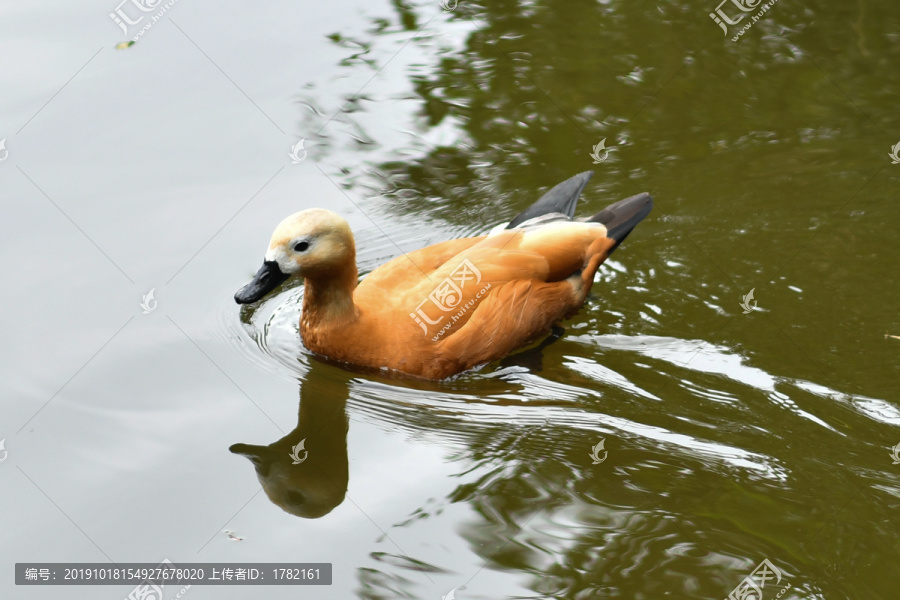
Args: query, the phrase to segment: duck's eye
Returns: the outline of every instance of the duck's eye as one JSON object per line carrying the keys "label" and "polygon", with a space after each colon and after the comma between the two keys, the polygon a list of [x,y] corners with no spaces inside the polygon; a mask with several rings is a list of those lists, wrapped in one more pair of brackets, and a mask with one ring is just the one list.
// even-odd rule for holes
{"label": "duck's eye", "polygon": [[301,242],[296,243],[293,248],[295,252],[303,252],[307,250],[309,246],[309,243],[305,241],[301,241]]}

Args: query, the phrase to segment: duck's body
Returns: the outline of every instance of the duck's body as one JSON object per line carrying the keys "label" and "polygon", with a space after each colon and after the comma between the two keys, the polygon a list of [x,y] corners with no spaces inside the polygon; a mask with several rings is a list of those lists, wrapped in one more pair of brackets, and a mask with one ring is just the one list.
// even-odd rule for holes
{"label": "duck's body", "polygon": [[332,359],[366,367],[387,368],[430,379],[441,379],[502,357],[518,347],[549,332],[552,325],[576,312],[585,300],[598,266],[649,211],[653,201],[645,194],[619,202],[586,221],[572,221],[576,200],[591,174],[585,172],[557,186],[503,229],[495,230],[490,235],[448,241],[397,257],[358,281],[353,237],[345,221],[332,212],[318,209],[300,212],[282,222],[274,233],[265,262],[256,279],[234,296],[239,303],[257,301],[294,272],[306,278],[300,332],[308,349]]}

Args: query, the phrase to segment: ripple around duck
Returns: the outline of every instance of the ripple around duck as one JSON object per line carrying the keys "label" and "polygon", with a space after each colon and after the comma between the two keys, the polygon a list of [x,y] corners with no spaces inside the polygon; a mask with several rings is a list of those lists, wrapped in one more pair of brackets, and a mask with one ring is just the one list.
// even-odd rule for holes
{"label": "ripple around duck", "polygon": [[[567,352],[560,355],[561,363],[547,373],[535,372],[521,366],[489,366],[443,382],[420,381],[378,372],[355,378],[349,403],[355,413],[388,429],[399,427],[417,435],[424,435],[457,451],[474,446],[484,435],[494,435],[501,427],[529,437],[545,427],[597,436],[612,436],[634,446],[646,448],[666,456],[681,456],[713,470],[736,469],[755,478],[784,483],[790,474],[779,459],[744,446],[746,438],[723,437],[718,431],[752,431],[772,437],[772,417],[748,409],[748,391],[761,394],[771,405],[842,436],[824,417],[814,413],[791,389],[836,402],[867,419],[894,426],[900,424],[900,411],[882,400],[845,394],[811,382],[774,375],[748,364],[746,358],[726,347],[707,342],[658,336],[597,335],[583,334],[564,337],[558,344],[587,346],[604,351],[580,355]],[[298,282],[257,307],[242,309],[240,325],[234,322],[232,311],[222,311],[222,332],[243,356],[263,368],[290,378],[302,377],[310,366],[311,353],[303,347],[298,330],[303,290]],[[690,396],[719,408],[707,417],[703,406],[684,406],[681,413],[662,423],[649,408],[667,398],[648,385],[654,375],[665,383],[671,381]],[[547,447],[560,458],[572,448],[556,441]],[[641,398],[645,404],[608,404],[610,398]],[[579,375],[570,382],[562,380],[566,371]]]}
{"label": "ripple around duck", "polygon": [[879,399],[839,392],[822,385],[791,378],[790,383],[821,398],[829,399],[851,408],[869,419],[888,425],[900,426],[900,410],[886,401]]}
{"label": "ripple around duck", "polygon": [[258,305],[247,305],[240,307],[239,319],[235,320],[233,305],[220,312],[215,335],[223,339],[248,361],[268,372],[293,379],[306,373],[311,354],[303,345],[299,335],[299,322],[303,288],[299,281]]}
{"label": "ripple around duck", "polygon": [[[720,442],[708,440],[630,418],[585,409],[587,399],[602,396],[598,391],[554,381],[519,367],[509,367],[485,373],[471,373],[451,383],[394,380],[380,381],[378,376],[355,379],[350,404],[357,411],[391,428],[398,425],[410,431],[440,438],[455,448],[500,425],[513,428],[558,427],[571,431],[578,430],[638,440],[669,448],[666,452],[687,454],[702,462],[717,462],[775,480],[785,480],[786,474],[774,459]],[[300,342],[298,327],[303,288],[297,286],[284,291],[262,305],[243,312],[239,330],[228,320],[228,336],[248,359],[268,370],[294,377],[306,373],[311,355]],[[651,357],[681,358],[687,350],[697,351],[699,344],[669,339],[630,339],[625,336],[605,336],[608,347],[629,349]],[[567,356],[567,367],[612,387],[657,402],[661,398],[640,388],[622,375],[589,359]],[[723,356],[718,360],[706,360],[690,365],[731,373],[742,367],[738,356]],[[743,381],[774,382],[774,378],[757,375],[736,378]],[[722,353],[722,349],[708,344],[704,351]]]}
{"label": "ripple around duck", "polygon": [[[500,404],[481,399],[474,395],[448,394],[431,394],[425,399],[414,391],[357,381],[350,401],[354,409],[392,428],[399,426],[411,432],[426,431],[454,447],[463,444],[468,445],[487,433],[493,434],[499,428],[524,431],[528,435],[536,435],[537,430],[544,427],[570,432],[581,431],[630,440],[637,444],[655,446],[658,453],[687,455],[714,468],[718,464],[755,473],[757,477],[778,481],[787,480],[787,470],[774,458],[717,442],[611,415],[588,411],[576,405],[531,405],[525,402]],[[557,444],[558,452],[569,452],[571,447]]]}
{"label": "ripple around duck", "polygon": [[776,379],[762,370],[744,365],[745,359],[740,355],[731,353],[728,348],[701,340],[684,340],[676,338],[656,336],[631,336],[613,334],[609,335],[590,335],[574,336],[569,340],[610,349],[630,351],[652,358],[658,359],[680,367],[702,372],[721,375],[757,389],[774,392]]}
{"label": "ripple around duck", "polygon": [[[781,406],[799,416],[831,431],[837,431],[823,418],[799,407],[787,393],[789,386],[801,389],[821,398],[837,401],[869,419],[885,424],[900,425],[900,410],[883,400],[839,392],[822,385],[798,379],[770,374],[760,368],[748,366],[746,358],[726,347],[701,340],[692,340],[655,336],[597,335],[585,334],[565,338],[570,341],[602,348],[635,353],[667,363],[671,367],[723,377],[761,392],[773,403]],[[684,381],[682,385],[698,395],[714,401],[730,403],[736,400],[736,395]]]}
{"label": "ripple around duck", "polygon": [[591,360],[573,356],[566,356],[567,361],[566,366],[595,380],[603,384],[617,387],[625,391],[630,392],[642,397],[657,401],[662,401],[662,399],[644,390],[633,383],[624,376],[611,369],[597,363]]}

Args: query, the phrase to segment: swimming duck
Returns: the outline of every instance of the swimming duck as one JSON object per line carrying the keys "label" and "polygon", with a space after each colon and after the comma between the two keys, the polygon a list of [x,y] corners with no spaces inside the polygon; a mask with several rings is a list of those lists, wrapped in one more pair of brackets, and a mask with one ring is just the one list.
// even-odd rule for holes
{"label": "swimming duck", "polygon": [[548,333],[554,324],[576,313],[585,301],[598,267],[652,209],[652,198],[644,193],[622,200],[585,219],[574,219],[576,203],[593,172],[583,172],[559,184],[507,224],[497,226],[487,235],[446,241],[394,258],[359,281],[354,238],[346,220],[326,209],[308,209],[289,216],[274,229],[263,264],[252,281],[234,294],[237,304],[258,302],[291,276],[305,278],[300,334],[308,349],[331,359],[362,367],[385,368],[428,379],[442,379],[503,357],[515,349]]}

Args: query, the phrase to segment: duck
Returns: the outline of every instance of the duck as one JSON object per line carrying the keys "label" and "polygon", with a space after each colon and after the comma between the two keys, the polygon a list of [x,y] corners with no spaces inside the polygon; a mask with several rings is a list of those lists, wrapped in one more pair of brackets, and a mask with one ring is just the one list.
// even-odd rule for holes
{"label": "duck", "polygon": [[586,218],[575,218],[576,203],[593,173],[588,170],[561,182],[509,222],[496,226],[485,235],[448,240],[400,255],[375,269],[360,280],[357,269],[355,241],[348,222],[335,212],[317,207],[288,216],[273,230],[263,263],[251,281],[235,293],[234,300],[240,305],[260,302],[290,278],[302,277],[304,287],[299,332],[306,349],[330,360],[356,367],[394,371],[417,378],[441,380],[501,359],[518,348],[547,336],[553,327],[578,312],[586,300],[598,268],[650,212],[654,202],[647,192],[621,200]]}

